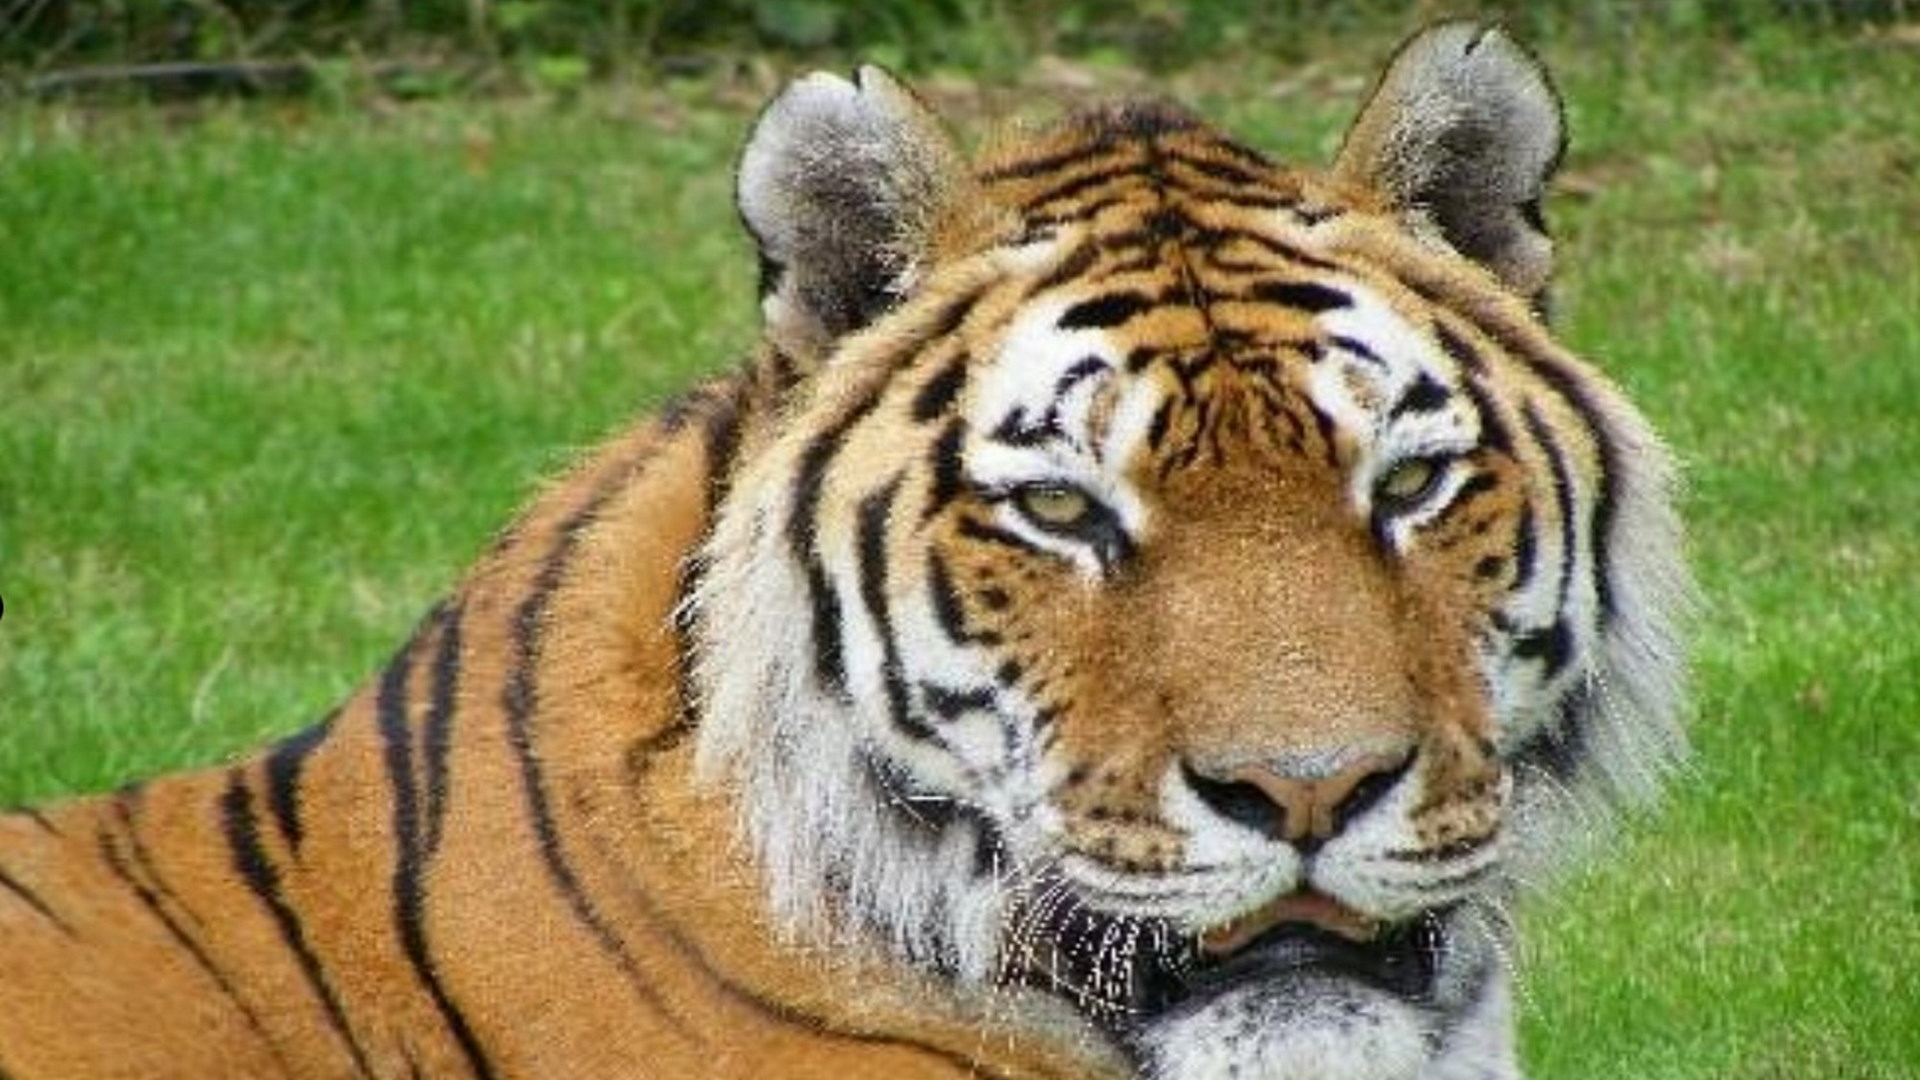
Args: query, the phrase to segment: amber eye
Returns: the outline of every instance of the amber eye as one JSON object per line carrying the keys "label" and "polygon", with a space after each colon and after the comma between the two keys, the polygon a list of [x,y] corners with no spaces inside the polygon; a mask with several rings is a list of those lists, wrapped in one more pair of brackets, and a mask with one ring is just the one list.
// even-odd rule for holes
{"label": "amber eye", "polygon": [[1012,496],[1020,512],[1038,525],[1055,531],[1070,532],[1084,527],[1095,513],[1096,505],[1090,496],[1079,488],[1063,484],[1037,484],[1020,488]]}
{"label": "amber eye", "polygon": [[1376,487],[1376,499],[1390,508],[1403,508],[1419,501],[1432,494],[1443,474],[1441,463],[1433,458],[1412,458],[1397,463],[1380,479]]}

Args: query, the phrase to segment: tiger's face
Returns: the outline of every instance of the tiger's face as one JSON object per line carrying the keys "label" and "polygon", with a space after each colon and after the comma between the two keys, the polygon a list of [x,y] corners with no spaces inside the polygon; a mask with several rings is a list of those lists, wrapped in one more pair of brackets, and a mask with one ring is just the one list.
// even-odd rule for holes
{"label": "tiger's face", "polygon": [[[950,167],[924,113],[882,76],[804,82],[771,108],[742,166],[743,210],[768,260],[771,346],[824,368],[785,429],[738,480],[712,537],[699,602],[705,767],[732,782],[778,918],[801,933],[847,934],[961,986],[1032,988],[1069,1006],[1141,1074],[1168,1079],[1230,1075],[1385,1080],[1460,1066],[1511,1076],[1504,904],[1559,820],[1653,772],[1675,749],[1670,601],[1682,587],[1659,447],[1609,385],[1554,344],[1535,314],[1547,249],[1532,202],[1558,154],[1558,120],[1530,62],[1502,40],[1454,24],[1403,50],[1330,174],[1281,169],[1177,111],[1140,105],[1086,113],[966,170],[955,195],[926,178]],[[809,147],[909,161],[893,188],[809,195],[834,214],[873,205],[892,215],[865,274],[808,269],[823,229],[783,228],[813,212],[802,173],[779,173],[783,136]],[[1432,108],[1436,85],[1508,102],[1479,121],[1496,205],[1452,210],[1465,164],[1409,162]]]}

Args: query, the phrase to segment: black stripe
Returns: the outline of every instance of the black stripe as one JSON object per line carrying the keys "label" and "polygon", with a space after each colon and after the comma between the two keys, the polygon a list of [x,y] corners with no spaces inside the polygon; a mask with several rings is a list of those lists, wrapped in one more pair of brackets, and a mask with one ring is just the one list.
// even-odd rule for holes
{"label": "black stripe", "polygon": [[953,335],[970,315],[987,291],[983,288],[962,294],[949,300],[939,314],[929,322],[919,324],[914,332],[917,339],[925,341],[940,341]]}
{"label": "black stripe", "polygon": [[1330,343],[1377,368],[1385,369],[1389,366],[1378,353],[1365,343],[1357,339],[1342,335],[1337,335],[1330,338]]}
{"label": "black stripe", "polygon": [[1029,299],[1051,290],[1066,282],[1076,280],[1084,276],[1099,260],[1101,250],[1095,243],[1084,243],[1058,261],[1045,277],[1035,284],[1026,294]]}
{"label": "black stripe", "polygon": [[1449,502],[1446,512],[1450,515],[1457,510],[1467,507],[1475,498],[1497,488],[1498,481],[1494,474],[1487,472],[1475,472],[1459,485]]}
{"label": "black stripe", "polygon": [[1485,373],[1485,363],[1477,349],[1450,328],[1443,322],[1435,322],[1433,328],[1436,338],[1443,350],[1467,375],[1481,375]]}
{"label": "black stripe", "polygon": [[1099,251],[1119,257],[1105,270],[1108,276],[1115,276],[1120,268],[1140,269],[1157,264],[1160,259],[1158,245],[1167,240],[1181,237],[1191,230],[1186,219],[1175,211],[1163,209],[1152,213],[1144,226],[1100,233],[1092,241]]}
{"label": "black stripe", "polygon": [[1513,450],[1512,438],[1503,418],[1481,383],[1482,375],[1468,374],[1464,381],[1465,388],[1480,423],[1479,445],[1511,457]]}
{"label": "black stripe", "polygon": [[912,708],[894,630],[887,590],[888,571],[886,546],[887,528],[892,508],[904,479],[896,475],[885,486],[862,499],[857,514],[858,577],[860,595],[882,649],[882,681],[891,719],[900,730],[916,739],[932,738],[933,731]]}
{"label": "black stripe", "polygon": [[1516,638],[1513,653],[1517,658],[1541,661],[1545,666],[1548,678],[1556,676],[1565,668],[1571,657],[1573,646],[1572,634],[1564,619],[1557,619],[1546,628],[1525,631]]}
{"label": "black stripe", "polygon": [[1241,210],[1264,211],[1285,210],[1302,219],[1311,216],[1311,212],[1304,210],[1296,196],[1284,195],[1269,191],[1249,190],[1251,191],[1215,192],[1208,195],[1209,201],[1217,205],[1222,204]]}
{"label": "black stripe", "polygon": [[77,936],[72,926],[52,910],[36,892],[0,867],[0,890],[12,893],[41,916],[70,938]]}
{"label": "black stripe", "polygon": [[1514,550],[1515,578],[1511,588],[1517,591],[1525,587],[1531,580],[1537,566],[1537,518],[1530,506],[1522,505],[1520,512],[1520,518],[1517,524]]}
{"label": "black stripe", "polygon": [[1174,403],[1173,398],[1167,397],[1158,405],[1150,423],[1147,439],[1148,448],[1156,451],[1160,449],[1171,423]]}
{"label": "black stripe", "polygon": [[1007,163],[980,172],[979,176],[983,181],[992,182],[1013,179],[1031,179],[1071,167],[1082,162],[1091,161],[1103,153],[1105,148],[1095,145],[1077,144],[1066,151]]}
{"label": "black stripe", "polygon": [[1331,415],[1323,410],[1317,402],[1306,398],[1303,402],[1314,422],[1316,431],[1322,444],[1322,449],[1329,464],[1339,467],[1338,457],[1337,424]]}
{"label": "black stripe", "polygon": [[919,683],[921,698],[929,711],[942,720],[950,722],[969,712],[993,712],[997,700],[993,689],[980,687],[956,688],[923,681]]}
{"label": "black stripe", "polygon": [[1060,399],[1064,398],[1075,386],[1089,378],[1111,370],[1107,361],[1097,355],[1090,355],[1079,360],[1068,367],[1056,381],[1052,393],[1056,409]]}
{"label": "black stripe", "polygon": [[1221,138],[1208,143],[1210,149],[1234,158],[1253,168],[1271,170],[1275,168],[1271,159],[1258,150],[1231,139]]}
{"label": "black stripe", "polygon": [[936,549],[928,554],[928,585],[931,604],[936,620],[949,640],[961,644],[971,641],[964,608],[952,579],[950,570],[943,555]]}
{"label": "black stripe", "polygon": [[1019,208],[1028,215],[1041,213],[1051,206],[1072,200],[1102,186],[1124,179],[1133,169],[1135,162],[1121,161],[1104,167],[1093,169],[1034,194],[1023,200]]}
{"label": "black stripe", "polygon": [[[1233,242],[1243,242],[1259,248],[1279,259],[1308,269],[1326,272],[1345,272],[1345,268],[1326,259],[1310,254],[1295,246],[1261,233],[1247,231],[1203,230],[1194,239],[1195,243],[1204,246],[1209,252]],[[1244,264],[1237,261],[1214,257],[1209,260],[1223,269],[1236,269],[1248,272],[1265,272],[1274,268],[1269,264]]]}
{"label": "black stripe", "polygon": [[102,826],[97,837],[100,851],[107,868],[121,880],[174,941],[212,981],[218,989],[275,1056],[279,1057],[279,1051],[258,1015],[245,1001],[223,971],[215,964],[204,948],[166,908],[162,898],[179,903],[160,879],[133,829],[132,818],[122,803],[119,808],[122,824],[130,841],[132,857],[152,884],[142,880],[123,856],[110,833]]}
{"label": "black stripe", "polygon": [[423,844],[427,855],[437,851],[442,834],[450,786],[449,776],[452,726],[456,710],[461,669],[463,604],[455,602],[441,612],[439,634],[430,671],[431,679],[428,709],[421,732],[422,777],[426,802]]}
{"label": "black stripe", "polygon": [[308,944],[303,927],[282,893],[279,875],[269,859],[259,836],[259,823],[252,796],[240,769],[229,770],[229,782],[221,804],[224,833],[233,857],[233,865],[242,880],[267,909],[282,938],[323,1007],[332,1028],[342,1041],[361,1075],[372,1074],[363,1051],[354,1038],[342,1008],[316,956]]}
{"label": "black stripe", "polygon": [[1572,477],[1560,447],[1530,403],[1523,409],[1523,421],[1547,458],[1552,479],[1552,488],[1560,510],[1561,565],[1556,588],[1556,609],[1565,610],[1578,553],[1578,507]]}
{"label": "black stripe", "polygon": [[886,385],[883,380],[870,388],[845,414],[814,438],[804,450],[795,476],[787,530],[788,547],[801,564],[808,582],[816,676],[822,687],[844,697],[846,690],[842,617],[833,587],[817,550],[816,517],[826,473],[850,430],[876,409]]}
{"label": "black stripe", "polygon": [[1028,423],[1025,407],[1015,406],[988,434],[988,438],[1004,445],[1026,448],[1041,446],[1047,442],[1061,437],[1057,414],[1050,411],[1037,422]]}
{"label": "black stripe", "polygon": [[[427,837],[430,828],[437,832],[437,820],[430,826],[421,820],[420,798],[423,791],[412,764],[412,733],[407,720],[410,673],[414,659],[411,647],[391,664],[382,679],[378,695],[377,714],[392,791],[395,862],[393,876],[395,927],[404,952],[476,1076],[491,1080],[496,1074],[467,1020],[442,985],[427,942],[424,910],[426,868],[433,852]],[[458,618],[456,607],[443,616],[433,658],[432,710],[442,717],[440,742],[444,748],[444,717],[450,714],[454,674],[457,670]],[[453,642],[454,671],[446,671],[449,641]],[[430,818],[437,817],[444,803],[429,811]],[[423,745],[430,741],[430,733],[423,733]],[[444,785],[444,772],[437,781]]]}
{"label": "black stripe", "polygon": [[964,537],[1009,547],[1031,554],[1053,554],[1017,534],[995,525],[981,521],[969,516],[962,516],[956,529]]}
{"label": "black stripe", "polygon": [[1430,413],[1444,408],[1451,400],[1451,392],[1428,373],[1423,370],[1389,410],[1389,418],[1397,418],[1411,412]]}
{"label": "black stripe", "polygon": [[1531,369],[1550,385],[1585,422],[1587,431],[1597,444],[1600,460],[1599,475],[1596,480],[1592,516],[1588,534],[1595,571],[1593,576],[1600,618],[1604,621],[1611,618],[1614,608],[1609,567],[1612,528],[1617,502],[1616,480],[1623,472],[1620,451],[1611,434],[1602,411],[1593,401],[1587,388],[1576,375],[1555,360],[1520,351],[1531,362]]}
{"label": "black stripe", "polygon": [[707,481],[707,497],[704,516],[710,521],[730,489],[733,467],[739,452],[743,423],[741,396],[743,390],[735,385],[732,395],[718,400],[706,412],[702,429],[702,445]]}
{"label": "black stripe", "polygon": [[964,352],[950,361],[921,387],[912,404],[912,417],[916,422],[928,423],[943,416],[952,405],[966,382],[968,358]]}
{"label": "black stripe", "polygon": [[674,726],[690,729],[695,722],[697,696],[693,666],[696,615],[691,599],[701,586],[708,563],[701,553],[719,507],[731,488],[733,466],[739,453],[743,422],[743,408],[738,393],[710,416],[705,426],[703,446],[708,482],[700,538],[682,559],[676,583],[672,619],[678,715]]}
{"label": "black stripe", "polygon": [[930,448],[928,465],[932,478],[928,503],[922,516],[922,520],[928,520],[939,513],[961,496],[965,489],[963,474],[963,443],[966,428],[961,420],[951,420]]}
{"label": "black stripe", "polygon": [[318,723],[280,741],[264,757],[264,769],[267,799],[278,829],[295,856],[299,854],[304,835],[299,809],[299,794],[302,773],[308,757],[328,739],[338,713],[336,709]]}
{"label": "black stripe", "polygon": [[815,557],[807,565],[805,571],[807,581],[812,638],[814,646],[816,678],[823,688],[845,700],[847,696],[844,650],[845,629],[838,597],[822,563]]}
{"label": "black stripe", "polygon": [[[375,717],[383,745],[383,756],[395,788],[396,806],[404,795],[409,804],[409,830],[398,834],[399,840],[411,840],[411,800],[417,789],[411,771],[411,750],[408,689],[415,652],[421,643],[418,635],[390,660],[380,677],[375,700]],[[405,776],[397,775],[400,770],[405,770]]]}
{"label": "black stripe", "polygon": [[1156,306],[1160,301],[1138,291],[1129,290],[1109,293],[1085,300],[1071,306],[1058,320],[1057,326],[1063,330],[1110,328],[1124,323],[1133,317]]}
{"label": "black stripe", "polygon": [[1210,179],[1230,185],[1240,192],[1249,189],[1263,189],[1272,193],[1272,173],[1262,173],[1227,162],[1176,152],[1166,153],[1165,159],[1190,169]]}
{"label": "black stripe", "polygon": [[1591,708],[1590,690],[1585,683],[1577,683],[1561,701],[1554,717],[1524,742],[1513,755],[1517,776],[1531,767],[1562,783],[1573,781],[1587,753],[1586,731],[1580,721]]}
{"label": "black stripe", "polygon": [[1318,283],[1299,281],[1259,282],[1249,290],[1251,299],[1280,305],[1314,314],[1351,307],[1353,302],[1348,294]]}

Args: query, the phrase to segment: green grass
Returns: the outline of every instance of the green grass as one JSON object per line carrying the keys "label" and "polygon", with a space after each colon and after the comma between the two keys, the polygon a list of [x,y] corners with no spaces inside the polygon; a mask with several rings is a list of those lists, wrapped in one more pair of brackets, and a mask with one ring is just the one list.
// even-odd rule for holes
{"label": "green grass", "polygon": [[[755,96],[723,84],[590,95],[570,106],[530,99],[378,110],[266,107],[203,112],[22,110],[0,115],[0,725],[0,804],[108,787],[132,775],[218,759],[313,719],[365,677],[538,480],[624,418],[738,352],[752,334],[751,259],[727,208],[729,162]],[[1688,510],[1708,606],[1697,630],[1697,763],[1660,816],[1634,825],[1617,851],[1548,891],[1529,911],[1524,1042],[1535,1080],[1885,1080],[1920,1076],[1920,587],[1920,121],[1920,59],[1909,45],[1831,36],[1797,43],[1758,33],[1739,48],[1572,29],[1542,43],[1571,102],[1575,150],[1555,217],[1563,233],[1562,336],[1624,381],[1688,461]],[[1391,35],[1333,42],[1344,58],[1288,70],[1254,57],[1170,85],[1234,128],[1291,157],[1323,158]]]}
{"label": "green grass", "polygon": [[539,479],[625,417],[735,353],[751,336],[750,261],[724,214],[736,116],[659,99],[559,112],[528,102],[412,110],[391,116],[253,110],[187,118],[166,114],[13,113],[0,124],[0,479],[0,720],[0,801],[108,786],[129,775],[214,758],[315,717],[370,670]]}

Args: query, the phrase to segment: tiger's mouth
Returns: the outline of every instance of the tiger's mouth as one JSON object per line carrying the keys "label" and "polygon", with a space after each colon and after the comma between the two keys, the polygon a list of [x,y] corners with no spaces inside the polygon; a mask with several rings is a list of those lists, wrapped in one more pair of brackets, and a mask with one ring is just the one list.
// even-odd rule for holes
{"label": "tiger's mouth", "polygon": [[1222,960],[1230,958],[1275,929],[1289,925],[1318,929],[1358,945],[1365,945],[1377,940],[1386,926],[1382,921],[1357,912],[1324,893],[1309,889],[1296,891],[1275,898],[1253,910],[1203,932],[1198,939],[1198,951],[1202,956]]}
{"label": "tiger's mouth", "polygon": [[[1011,978],[1064,996],[1086,1016],[1127,1043],[1164,1018],[1199,1009],[1223,995],[1261,985],[1329,979],[1359,984],[1407,1001],[1431,1000],[1447,941],[1447,910],[1434,910],[1395,924],[1369,917],[1316,890],[1301,890],[1278,897],[1247,913],[1197,934],[1177,934],[1165,925],[1147,933],[1140,923],[1102,912],[1083,901],[1054,902],[1044,936],[1052,945],[1028,953]],[[1110,940],[1130,942],[1124,950],[1083,947]]]}
{"label": "tiger's mouth", "polygon": [[1161,989],[1149,1012],[1158,1013],[1250,983],[1319,974],[1354,980],[1410,1001],[1431,998],[1446,937],[1444,911],[1431,911],[1399,923],[1389,923],[1363,914],[1322,893],[1308,889],[1281,896],[1244,915],[1202,933],[1197,939],[1192,966]]}

